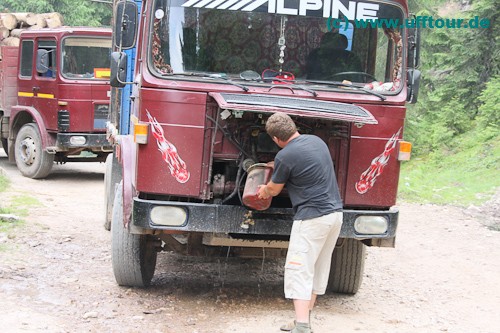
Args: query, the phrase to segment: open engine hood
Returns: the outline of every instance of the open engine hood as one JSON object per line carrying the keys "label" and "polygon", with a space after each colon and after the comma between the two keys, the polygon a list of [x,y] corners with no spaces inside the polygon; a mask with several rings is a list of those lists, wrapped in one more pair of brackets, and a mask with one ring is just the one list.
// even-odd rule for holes
{"label": "open engine hood", "polygon": [[292,115],[304,117],[338,120],[366,124],[378,124],[378,122],[370,112],[363,108],[352,104],[326,101],[321,101],[310,99],[269,95],[255,94],[214,93],[208,94],[215,99],[221,109],[235,110],[240,111],[273,113],[280,111]]}

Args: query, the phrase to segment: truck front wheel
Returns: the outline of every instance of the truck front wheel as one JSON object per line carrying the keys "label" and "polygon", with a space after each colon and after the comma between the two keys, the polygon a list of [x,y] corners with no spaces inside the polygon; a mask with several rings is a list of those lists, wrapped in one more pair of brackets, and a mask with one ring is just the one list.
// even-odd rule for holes
{"label": "truck front wheel", "polygon": [[142,287],[148,287],[154,274],[157,256],[157,251],[155,247],[155,241],[153,237],[149,235],[142,235],[132,234],[124,227],[123,220],[123,192],[122,183],[118,183],[115,193],[111,226],[112,238],[112,264],[115,278],[119,286]]}
{"label": "truck front wheel", "polygon": [[349,294],[355,294],[361,285],[364,271],[365,251],[365,245],[360,241],[353,239],[343,239],[340,247],[335,248],[332,258],[331,266],[328,289],[329,292]]}
{"label": "truck front wheel", "polygon": [[30,178],[37,179],[46,177],[50,172],[52,168],[54,160],[54,155],[48,153],[42,149],[41,135],[36,124],[30,123],[24,125],[20,130],[17,135],[15,143],[15,159],[17,167],[23,176]]}

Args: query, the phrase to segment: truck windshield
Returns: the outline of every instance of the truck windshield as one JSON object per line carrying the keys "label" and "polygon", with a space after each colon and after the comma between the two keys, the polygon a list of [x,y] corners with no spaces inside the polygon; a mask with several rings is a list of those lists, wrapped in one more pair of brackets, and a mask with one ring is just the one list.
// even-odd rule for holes
{"label": "truck windshield", "polygon": [[[361,86],[382,91],[399,91],[403,53],[400,25],[403,21],[403,13],[399,7],[383,2],[330,0],[332,1],[279,0],[156,0],[153,10],[150,31],[150,67],[154,73],[164,78],[171,74],[190,72],[212,73],[233,79],[243,77],[242,73],[253,73],[252,81],[271,82],[265,78],[290,79],[309,84],[316,84],[348,81]],[[379,18],[371,24],[367,19]],[[388,27],[395,23],[399,19],[397,27]],[[364,17],[360,22],[353,19]]]}
{"label": "truck windshield", "polygon": [[65,78],[72,79],[92,79],[109,80],[110,72],[110,56],[112,43],[110,38],[86,37],[66,37],[62,43],[62,66],[62,74]]}

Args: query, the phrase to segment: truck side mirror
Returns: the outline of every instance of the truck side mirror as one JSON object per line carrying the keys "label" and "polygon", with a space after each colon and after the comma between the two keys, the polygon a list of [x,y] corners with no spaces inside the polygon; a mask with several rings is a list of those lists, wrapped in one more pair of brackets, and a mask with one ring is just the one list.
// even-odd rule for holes
{"label": "truck side mirror", "polygon": [[419,88],[421,76],[421,71],[417,69],[409,69],[407,73],[408,85],[408,89],[407,102],[411,104],[415,104],[416,103],[418,98]]}
{"label": "truck side mirror", "polygon": [[407,61],[407,68],[418,68],[420,64],[420,44],[421,36],[420,29],[416,28],[408,28],[408,49],[407,56],[408,54]]}
{"label": "truck side mirror", "polygon": [[137,29],[138,12],[138,8],[135,2],[127,0],[122,0],[117,3],[114,15],[115,19],[114,32],[113,30],[114,40],[114,44],[120,51],[133,48],[135,46]]}
{"label": "truck side mirror", "polygon": [[125,86],[127,82],[126,83],[127,67],[127,57],[126,53],[122,52],[111,52],[110,75],[110,84],[112,87],[116,87],[120,88]]}
{"label": "truck side mirror", "polygon": [[44,74],[48,72],[49,68],[49,51],[45,49],[38,49],[37,51],[36,64],[36,71],[41,74]]}

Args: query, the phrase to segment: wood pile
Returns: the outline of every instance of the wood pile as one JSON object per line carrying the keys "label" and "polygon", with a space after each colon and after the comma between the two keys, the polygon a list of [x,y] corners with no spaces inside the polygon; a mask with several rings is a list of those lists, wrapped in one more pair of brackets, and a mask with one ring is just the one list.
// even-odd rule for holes
{"label": "wood pile", "polygon": [[63,25],[63,19],[62,15],[56,12],[51,13],[44,13],[40,14],[28,13],[0,13],[0,45],[15,46],[19,46],[19,37],[21,32],[26,29],[55,28],[59,27]]}

